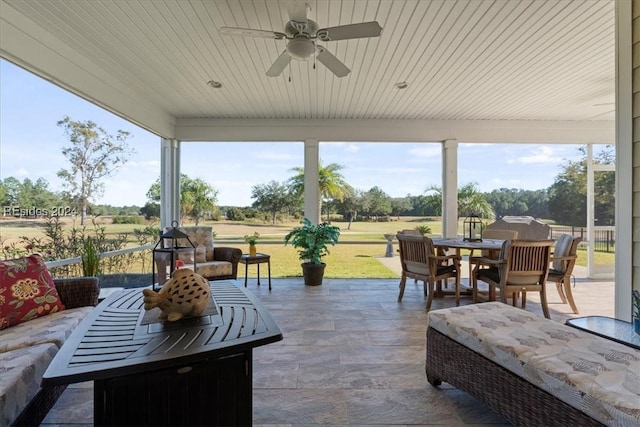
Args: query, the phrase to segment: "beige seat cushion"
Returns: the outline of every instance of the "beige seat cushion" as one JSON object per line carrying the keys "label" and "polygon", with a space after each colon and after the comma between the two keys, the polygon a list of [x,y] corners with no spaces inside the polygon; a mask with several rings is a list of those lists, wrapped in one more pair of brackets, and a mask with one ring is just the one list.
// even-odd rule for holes
{"label": "beige seat cushion", "polygon": [[186,264],[194,264],[194,251],[195,253],[195,259],[196,263],[202,263],[206,262],[206,254],[207,250],[204,245],[200,245],[195,248],[195,250],[181,251],[178,252],[178,259],[182,260]]}
{"label": "beige seat cushion", "polygon": [[[571,235],[567,234],[563,234],[558,237],[555,245],[553,253],[553,257],[564,257],[568,256],[570,251],[573,239]],[[553,260],[552,267],[554,271],[561,272],[565,272],[567,264],[567,260],[558,260]]]}
{"label": "beige seat cushion", "polygon": [[60,348],[64,342],[79,323],[95,308],[91,306],[86,306],[65,310],[22,323],[0,331],[0,353],[44,343],[51,343]]}
{"label": "beige seat cushion", "polygon": [[0,426],[8,426],[15,420],[40,389],[40,381],[50,363],[58,350],[54,344],[49,343],[26,347],[0,353]]}
{"label": "beige seat cushion", "polygon": [[[210,261],[202,263],[197,263],[196,269],[196,273],[204,277],[211,277],[224,276],[231,275],[233,271],[233,267],[231,263],[226,261]],[[193,269],[193,264],[189,265],[187,263],[184,267]]]}

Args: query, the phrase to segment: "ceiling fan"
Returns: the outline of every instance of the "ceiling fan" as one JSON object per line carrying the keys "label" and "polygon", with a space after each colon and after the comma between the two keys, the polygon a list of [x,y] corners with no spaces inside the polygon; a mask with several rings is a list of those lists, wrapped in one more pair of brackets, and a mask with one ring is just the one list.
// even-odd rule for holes
{"label": "ceiling fan", "polygon": [[284,32],[228,27],[220,27],[219,32],[224,35],[265,38],[272,38],[278,40],[286,39],[288,42],[285,50],[275,61],[265,74],[270,77],[278,77],[290,63],[291,59],[302,60],[307,60],[314,58],[325,66],[338,77],[344,77],[350,73],[350,69],[336,57],[325,48],[317,43],[318,40],[324,42],[351,39],[374,37],[379,37],[383,28],[375,21],[338,26],[319,29],[317,23],[306,16],[311,9],[309,4],[299,0],[293,0],[289,5],[287,9],[290,20],[285,25]]}

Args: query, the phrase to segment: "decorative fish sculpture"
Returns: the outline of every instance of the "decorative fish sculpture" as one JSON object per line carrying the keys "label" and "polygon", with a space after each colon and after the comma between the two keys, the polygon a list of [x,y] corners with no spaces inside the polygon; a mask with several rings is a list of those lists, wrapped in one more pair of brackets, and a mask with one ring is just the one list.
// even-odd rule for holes
{"label": "decorative fish sculpture", "polygon": [[143,289],[143,298],[145,310],[150,310],[156,307],[160,309],[161,313],[158,319],[172,321],[176,321],[186,316],[199,316],[204,312],[209,302],[210,296],[210,291],[209,282],[203,277],[192,270],[187,268],[182,268],[174,271],[170,279],[166,281],[158,292],[148,289]]}

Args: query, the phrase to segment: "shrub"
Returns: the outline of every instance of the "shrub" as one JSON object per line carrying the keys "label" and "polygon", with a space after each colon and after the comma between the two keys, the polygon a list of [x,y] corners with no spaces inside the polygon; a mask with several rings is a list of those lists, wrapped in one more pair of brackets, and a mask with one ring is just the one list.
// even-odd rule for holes
{"label": "shrub", "polygon": [[124,216],[118,215],[120,216],[114,216],[113,219],[113,224],[139,224],[141,225],[145,223],[145,221],[144,217],[135,215],[128,215]]}
{"label": "shrub", "polygon": [[220,210],[216,208],[214,211],[210,213],[209,218],[210,220],[215,221],[221,221],[219,220],[223,219],[223,214]]}
{"label": "shrub", "polygon": [[158,239],[160,235],[160,229],[155,226],[147,226],[142,229],[135,228],[133,231],[134,236],[140,245],[144,245],[150,243],[155,243]]}
{"label": "shrub", "polygon": [[160,215],[160,207],[159,203],[148,202],[140,209],[140,213],[148,220],[151,220],[157,218],[159,219]]}
{"label": "shrub", "polygon": [[[66,229],[60,221],[59,217],[47,217],[43,226],[45,237],[21,237],[15,249],[10,246],[8,250],[24,248],[29,253],[40,253],[46,261],[81,257],[86,251],[86,242],[90,238],[91,251],[99,254],[124,248],[127,241],[127,233],[122,233],[107,237],[104,226],[99,226],[94,218],[92,219],[93,229],[89,229],[85,226],[78,227],[74,225],[70,228]],[[125,272],[129,262],[128,255],[120,255],[106,258],[101,258],[99,268],[101,273],[106,274],[116,271]],[[54,267],[49,270],[56,277],[63,277],[78,276],[82,274],[82,263]],[[4,247],[3,252],[8,251]]]}
{"label": "shrub", "polygon": [[244,221],[246,217],[244,213],[240,208],[236,207],[232,207],[227,210],[226,215],[227,219],[233,221]]}
{"label": "shrub", "polygon": [[242,208],[242,210],[244,214],[246,219],[252,219],[257,218],[262,214],[257,209],[249,207],[245,207],[247,208]]}

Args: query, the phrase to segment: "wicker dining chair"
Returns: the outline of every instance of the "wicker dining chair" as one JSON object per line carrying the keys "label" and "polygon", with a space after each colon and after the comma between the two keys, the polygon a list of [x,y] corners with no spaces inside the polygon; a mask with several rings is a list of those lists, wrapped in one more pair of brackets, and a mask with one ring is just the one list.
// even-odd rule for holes
{"label": "wicker dining chair", "polygon": [[427,297],[426,311],[430,310],[435,290],[435,282],[455,278],[455,297],[456,305],[459,305],[460,285],[460,257],[456,255],[437,255],[432,240],[428,237],[418,236],[402,233],[396,235],[399,245],[399,252],[402,271],[399,289],[398,303],[402,300],[404,293],[407,277],[423,281],[424,293]]}
{"label": "wicker dining chair", "polygon": [[488,300],[496,300],[496,291],[499,291],[501,302],[506,303],[508,298],[512,298],[512,304],[516,306],[518,298],[522,294],[523,308],[526,300],[526,292],[539,292],[543,313],[546,318],[550,318],[545,288],[548,274],[551,248],[554,244],[553,240],[506,240],[503,244],[499,259],[495,260],[486,258],[481,261],[488,264],[490,268],[476,269],[472,278],[472,290],[474,303],[478,301],[478,280],[483,281],[489,285]]}
{"label": "wicker dining chair", "polygon": [[556,283],[558,293],[563,303],[568,303],[574,314],[580,314],[573,297],[571,289],[571,278],[577,257],[577,250],[579,245],[582,240],[580,237],[575,237],[569,234],[563,234],[558,237],[551,258],[551,266],[549,270],[547,281]]}

